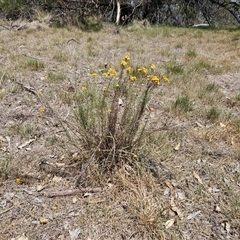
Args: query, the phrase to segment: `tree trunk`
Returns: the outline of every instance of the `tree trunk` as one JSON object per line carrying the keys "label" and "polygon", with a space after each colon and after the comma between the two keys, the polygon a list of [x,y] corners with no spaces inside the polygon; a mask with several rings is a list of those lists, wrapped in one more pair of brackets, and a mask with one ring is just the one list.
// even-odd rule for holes
{"label": "tree trunk", "polygon": [[119,0],[116,0],[117,8],[117,13],[116,22],[115,22],[117,26],[119,25],[120,17],[121,10],[120,5],[120,4]]}

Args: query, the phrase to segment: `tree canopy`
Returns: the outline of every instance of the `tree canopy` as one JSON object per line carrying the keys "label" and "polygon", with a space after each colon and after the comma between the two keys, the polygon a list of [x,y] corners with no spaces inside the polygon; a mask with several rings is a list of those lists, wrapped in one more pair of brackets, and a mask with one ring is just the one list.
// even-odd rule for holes
{"label": "tree canopy", "polygon": [[31,19],[38,11],[45,11],[50,12],[55,20],[62,24],[70,22],[74,24],[81,23],[86,23],[89,17],[95,17],[100,21],[115,22],[117,13],[117,2],[119,2],[121,7],[120,24],[125,24],[130,22],[134,19],[147,20],[152,24],[166,24],[180,26],[190,26],[196,24],[204,23],[211,26],[220,25],[238,25],[240,22],[240,0],[170,0],[166,1],[162,0],[54,0],[0,0],[0,5],[1,15],[9,19],[15,19],[20,17],[29,18]]}

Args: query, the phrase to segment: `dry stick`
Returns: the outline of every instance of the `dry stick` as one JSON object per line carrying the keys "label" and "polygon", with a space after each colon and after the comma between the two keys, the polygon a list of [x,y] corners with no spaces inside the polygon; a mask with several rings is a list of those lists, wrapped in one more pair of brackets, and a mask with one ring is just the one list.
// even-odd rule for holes
{"label": "dry stick", "polygon": [[37,95],[37,94],[33,87],[27,86],[20,82],[16,80],[17,83],[23,88],[29,92],[35,95]]}
{"label": "dry stick", "polygon": [[11,31],[11,28],[9,28],[3,25],[0,25],[2,27],[10,31]]}
{"label": "dry stick", "polygon": [[20,26],[16,24],[15,25],[11,25],[10,30],[15,27],[18,28]]}
{"label": "dry stick", "polygon": [[50,198],[55,197],[66,196],[70,196],[83,193],[89,192],[94,193],[100,192],[104,189],[100,188],[82,188],[78,189],[73,189],[62,191],[55,192],[49,193],[47,193],[44,195]]}
{"label": "dry stick", "polygon": [[0,215],[1,215],[9,211],[14,208],[14,206],[12,207],[7,209],[1,212],[0,211]]}
{"label": "dry stick", "polygon": [[78,42],[75,38],[72,38],[68,40],[67,43],[67,44],[72,41],[73,41],[79,44],[79,40]]}
{"label": "dry stick", "polygon": [[23,29],[27,24],[26,22],[24,25],[23,23],[23,25],[18,27],[17,30],[18,31]]}

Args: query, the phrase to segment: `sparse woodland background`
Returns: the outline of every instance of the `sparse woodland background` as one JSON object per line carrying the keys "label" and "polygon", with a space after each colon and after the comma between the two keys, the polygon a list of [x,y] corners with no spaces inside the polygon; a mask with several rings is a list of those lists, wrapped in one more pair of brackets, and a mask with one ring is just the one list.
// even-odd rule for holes
{"label": "sparse woodland background", "polygon": [[[162,0],[119,0],[121,7],[121,12],[120,23],[123,24],[130,23],[133,19],[137,19],[141,20],[146,19],[152,24],[166,24],[178,26],[190,26],[194,24],[205,23],[209,24],[211,26],[222,25],[238,25],[240,22],[240,2],[237,0],[180,0],[160,1]],[[117,0],[58,0],[54,1],[50,0],[2,0],[0,3],[0,12],[2,17],[13,20],[21,17],[30,19],[31,20],[36,17],[39,11],[46,11],[51,13],[53,17],[52,20],[55,25],[60,25],[73,24],[86,29],[90,26],[95,25],[96,27],[104,21],[111,22],[116,22],[117,6]]]}

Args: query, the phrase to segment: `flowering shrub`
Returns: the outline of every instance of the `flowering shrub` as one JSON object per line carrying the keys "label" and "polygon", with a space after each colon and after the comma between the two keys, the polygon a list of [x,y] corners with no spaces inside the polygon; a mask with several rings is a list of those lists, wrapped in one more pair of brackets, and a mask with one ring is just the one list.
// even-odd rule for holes
{"label": "flowering shrub", "polygon": [[[91,159],[104,168],[104,170],[111,171],[119,167],[126,162],[130,164],[136,161],[140,149],[143,145],[143,136],[147,130],[146,125],[146,120],[149,113],[146,106],[153,90],[163,82],[167,82],[169,78],[156,72],[156,65],[152,64],[148,67],[135,67],[131,65],[131,61],[129,56],[125,56],[120,63],[119,70],[112,68],[105,68],[103,72],[99,73],[95,72],[91,74],[91,80],[84,83],[80,90],[76,95],[76,107],[75,115],[77,122],[77,131],[79,135],[81,152],[83,161]],[[96,83],[99,81],[105,84],[100,86]]]}

